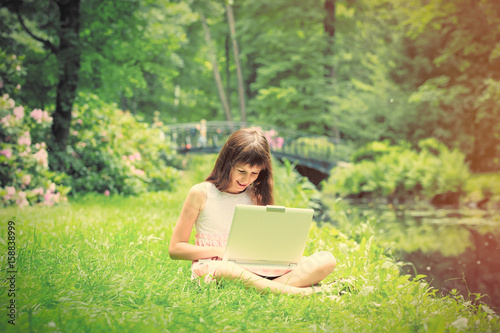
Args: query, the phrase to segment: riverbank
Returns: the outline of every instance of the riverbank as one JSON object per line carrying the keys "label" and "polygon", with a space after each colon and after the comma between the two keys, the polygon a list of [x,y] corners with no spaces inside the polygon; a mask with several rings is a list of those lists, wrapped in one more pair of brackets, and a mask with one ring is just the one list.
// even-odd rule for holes
{"label": "riverbank", "polygon": [[456,292],[473,301],[479,301],[487,304],[499,313],[500,309],[500,289],[498,283],[500,276],[500,259],[497,254],[500,250],[500,212],[475,209],[440,209],[430,208],[418,210],[407,209],[397,210],[393,206],[368,204],[353,204],[339,199],[335,201],[326,201],[329,208],[328,214],[332,216],[332,224],[354,239],[360,233],[374,236],[376,243],[391,252],[394,259],[405,263],[402,272],[414,275],[426,275],[425,280],[442,294]]}

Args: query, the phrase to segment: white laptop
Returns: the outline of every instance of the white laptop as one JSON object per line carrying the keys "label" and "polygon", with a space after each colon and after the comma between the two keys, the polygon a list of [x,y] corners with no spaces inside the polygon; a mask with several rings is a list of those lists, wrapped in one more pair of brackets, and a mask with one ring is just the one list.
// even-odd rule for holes
{"label": "white laptop", "polygon": [[296,266],[302,258],[314,211],[312,209],[290,208],[278,206],[236,205],[235,211],[225,251],[224,260],[232,261],[244,267],[287,269]]}

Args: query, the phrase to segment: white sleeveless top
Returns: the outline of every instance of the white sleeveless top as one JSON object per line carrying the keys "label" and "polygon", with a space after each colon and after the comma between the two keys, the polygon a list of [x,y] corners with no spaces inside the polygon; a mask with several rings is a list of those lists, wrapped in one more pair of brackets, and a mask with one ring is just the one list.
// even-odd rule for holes
{"label": "white sleeveless top", "polygon": [[225,246],[224,238],[227,240],[233,217],[236,204],[254,205],[251,199],[252,195],[252,188],[247,188],[245,192],[235,194],[219,191],[213,183],[203,182],[204,185],[207,191],[207,200],[204,208],[195,222],[195,226],[197,239],[208,238],[214,240],[217,238],[224,243],[223,245],[217,244],[200,244],[198,245],[219,246]]}

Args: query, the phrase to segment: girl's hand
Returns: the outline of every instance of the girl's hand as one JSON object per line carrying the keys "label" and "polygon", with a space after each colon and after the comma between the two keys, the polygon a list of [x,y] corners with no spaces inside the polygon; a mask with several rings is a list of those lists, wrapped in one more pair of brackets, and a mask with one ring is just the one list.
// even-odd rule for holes
{"label": "girl's hand", "polygon": [[225,247],[215,247],[216,257],[220,258],[222,260],[224,256],[225,251]]}

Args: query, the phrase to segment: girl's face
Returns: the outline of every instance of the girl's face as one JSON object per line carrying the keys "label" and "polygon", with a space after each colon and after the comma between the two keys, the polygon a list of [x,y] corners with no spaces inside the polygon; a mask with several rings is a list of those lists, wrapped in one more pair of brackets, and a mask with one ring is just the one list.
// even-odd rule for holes
{"label": "girl's face", "polygon": [[243,191],[257,179],[263,167],[257,165],[253,166],[248,164],[238,163],[232,168],[230,179],[230,184],[226,191],[227,192],[235,194]]}

